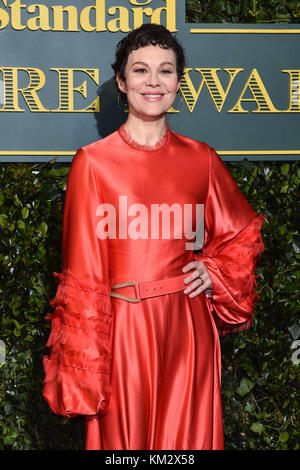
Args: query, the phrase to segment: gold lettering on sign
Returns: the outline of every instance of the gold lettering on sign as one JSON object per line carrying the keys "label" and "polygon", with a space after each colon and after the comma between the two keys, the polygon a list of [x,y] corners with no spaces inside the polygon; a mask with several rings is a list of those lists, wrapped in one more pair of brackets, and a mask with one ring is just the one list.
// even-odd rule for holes
{"label": "gold lettering on sign", "polygon": [[[18,93],[21,93],[28,107],[31,112],[45,112],[49,111],[42,104],[37,94],[37,91],[43,88],[46,80],[44,74],[40,69],[36,68],[6,67],[0,67],[0,71],[3,75],[4,89],[4,106],[0,110],[1,111],[5,111],[24,112],[24,109],[20,108],[18,100]],[[24,71],[28,74],[29,80],[28,86],[24,88],[19,88],[18,81],[18,71]]]}
{"label": "gold lettering on sign", "polygon": [[133,21],[134,29],[135,29],[143,25],[144,19],[144,15],[150,17],[151,17],[153,13],[153,9],[149,7],[145,8],[134,8],[130,9],[133,11]]}
{"label": "gold lettering on sign", "polygon": [[285,111],[288,112],[299,112],[300,110],[300,70],[282,70],[282,72],[287,73],[289,74],[290,78],[289,102],[289,108]]}
{"label": "gold lettering on sign", "polygon": [[[127,6],[108,6],[106,0],[91,0],[92,5],[86,5],[81,11],[77,6],[71,5],[66,6],[60,5],[46,5],[38,3],[27,5],[20,0],[16,0],[9,4],[7,0],[0,0],[5,8],[0,8],[0,30],[5,28],[10,24],[12,29],[19,31],[26,29],[33,31],[41,30],[44,31],[64,31],[69,32],[82,30],[88,32],[96,31],[125,32],[132,31],[129,25],[131,19],[133,24],[133,30],[143,24],[146,17],[150,18],[151,23],[163,24],[172,32],[178,31],[176,27],[176,0],[161,0],[163,6],[154,9],[150,7],[152,0],[139,1],[137,0],[127,0]],[[109,19],[106,24],[106,15],[115,16],[113,19]]]}
{"label": "gold lettering on sign", "polygon": [[[9,15],[4,9],[0,8],[0,30],[5,28],[8,26],[10,18]],[[3,3],[6,8],[7,6],[7,0],[2,0]]]}
{"label": "gold lettering on sign", "polygon": [[21,11],[26,8],[26,4],[21,4],[21,0],[17,0],[9,6],[11,10],[11,25],[13,29],[18,30],[22,30],[26,28],[26,25],[22,25],[21,22]]}
{"label": "gold lettering on sign", "polygon": [[123,7],[119,6],[117,7],[112,7],[108,9],[108,14],[113,16],[114,15],[115,15],[117,11],[119,12],[119,16],[118,17],[114,19],[109,21],[107,27],[109,31],[114,32],[120,31],[124,32],[128,32],[132,30],[130,29],[129,24],[129,13],[126,7]]}
{"label": "gold lettering on sign", "polygon": [[[0,67],[1,103],[0,112],[25,112],[18,101],[21,93],[30,112],[98,112],[100,108],[100,97],[93,95],[93,101],[88,99],[87,86],[87,79],[78,86],[74,86],[74,81],[77,73],[85,73],[97,85],[99,85],[99,68],[72,68],[62,67],[50,68],[58,75],[58,107],[52,110],[44,107],[37,93],[44,88],[46,81],[45,73],[37,67]],[[212,99],[213,104],[218,113],[224,110],[224,105],[232,88],[233,81],[244,68],[207,68],[197,67],[193,68],[186,68],[180,84],[180,92],[189,112],[193,112],[198,101],[201,91],[205,85]],[[249,113],[242,107],[243,101],[256,103],[256,108],[249,111],[253,113],[275,112],[279,113],[300,113],[300,70],[281,70],[289,75],[289,105],[287,109],[279,110],[275,108],[261,79],[256,69],[253,68],[234,107],[226,112],[233,113]],[[79,93],[90,104],[82,109],[75,109],[75,93]],[[229,79],[226,88],[221,84],[218,74],[222,69],[228,74]],[[201,75],[201,82],[196,87],[191,77],[191,70]],[[171,113],[180,113],[175,102],[167,112]],[[251,98],[244,98],[246,91],[253,93]],[[22,84],[25,80],[26,86],[20,86],[22,77]]]}
{"label": "gold lettering on sign", "polygon": [[190,77],[189,72],[193,70],[193,68],[185,68],[184,75],[181,80],[180,85],[180,90],[187,106],[191,114],[193,111],[195,106],[202,88],[204,82],[203,78],[202,80],[199,87],[197,91],[196,90],[192,81]]}
{"label": "gold lettering on sign", "polygon": [[166,27],[169,31],[174,32],[178,31],[176,28],[176,0],[164,0],[165,6],[156,8],[154,11],[151,7],[141,8],[142,5],[147,5],[152,2],[147,1],[139,3],[134,0],[130,0],[131,5],[139,5],[139,8],[131,8],[133,15],[133,28],[135,29],[139,27],[143,24],[144,20],[144,15],[150,17],[151,17],[151,23],[162,24],[161,17],[162,12],[164,12],[166,19],[165,23]]}
{"label": "gold lettering on sign", "polygon": [[[238,100],[234,107],[227,113],[248,113],[248,110],[243,109],[242,102],[255,102],[257,105],[257,109],[252,111],[253,113],[282,112],[275,108],[267,91],[258,72],[256,68],[254,68],[251,73],[247,82],[246,83]],[[254,98],[243,98],[244,94],[248,88]]]}
{"label": "gold lettering on sign", "polygon": [[51,30],[51,28],[49,22],[49,11],[47,6],[39,4],[33,4],[28,6],[28,12],[31,13],[35,13],[37,8],[38,10],[38,15],[34,17],[29,19],[27,23],[27,26],[29,30],[34,31],[38,30],[47,31]]}
{"label": "gold lettering on sign", "polygon": [[151,20],[152,23],[156,23],[161,24],[161,13],[164,11],[166,15],[166,27],[169,31],[173,32],[178,31],[176,28],[176,0],[165,0],[166,6],[164,7],[160,7],[153,11],[153,14]]}
{"label": "gold lettering on sign", "polygon": [[[229,74],[229,82],[225,91],[216,72],[222,69],[218,68],[186,68],[184,76],[181,82],[180,89],[188,108],[191,113],[193,112],[203,86],[205,84],[213,100],[215,107],[219,113],[222,109],[234,79],[238,73],[245,69],[239,68],[226,68],[223,70]],[[201,74],[202,78],[200,85],[197,91],[196,90],[189,74],[190,70],[195,70]]]}
{"label": "gold lettering on sign", "polygon": [[[106,9],[105,4],[105,0],[95,0],[95,6],[88,6],[83,9],[80,15],[80,24],[82,29],[87,32],[96,31],[98,32],[107,30],[105,22],[105,15]],[[92,25],[90,16],[93,11],[95,19],[95,25]]]}
{"label": "gold lettering on sign", "polygon": [[78,87],[74,87],[74,72],[77,71],[85,73],[99,86],[99,69],[71,68],[52,68],[49,70],[53,70],[58,73],[59,81],[59,107],[51,112],[98,112],[100,109],[100,105],[99,96],[89,105],[85,108],[80,110],[74,108],[74,92],[79,92],[86,100],[87,96],[87,82],[85,81]]}
{"label": "gold lettering on sign", "polygon": [[[63,7],[60,5],[56,5],[58,6],[52,6],[51,8],[53,11],[53,26],[52,30],[55,31],[80,31],[77,26],[78,22],[77,15],[77,8],[73,6],[69,6]],[[64,25],[63,18],[64,12],[67,13],[68,17],[68,25],[67,29],[64,29]]]}
{"label": "gold lettering on sign", "polygon": [[151,0],[130,0],[130,4],[138,6],[144,6],[149,4],[153,1]]}
{"label": "gold lettering on sign", "polygon": [[245,70],[242,68],[225,68],[223,70],[229,74],[229,81],[225,92],[220,82],[217,72],[222,69],[218,68],[196,68],[195,70],[201,73],[202,77],[213,100],[215,106],[218,112],[221,112],[222,109],[234,79],[239,72]]}

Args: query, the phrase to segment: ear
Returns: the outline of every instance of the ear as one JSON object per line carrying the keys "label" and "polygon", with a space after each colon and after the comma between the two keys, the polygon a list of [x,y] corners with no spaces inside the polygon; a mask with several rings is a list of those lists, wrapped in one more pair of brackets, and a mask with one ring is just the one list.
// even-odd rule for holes
{"label": "ear", "polygon": [[177,93],[180,87],[181,81],[180,79],[178,82],[178,83],[177,87],[176,92]]}
{"label": "ear", "polygon": [[119,88],[121,92],[126,93],[127,93],[127,88],[125,83],[120,76],[118,72],[116,75],[116,80],[118,85],[118,89]]}

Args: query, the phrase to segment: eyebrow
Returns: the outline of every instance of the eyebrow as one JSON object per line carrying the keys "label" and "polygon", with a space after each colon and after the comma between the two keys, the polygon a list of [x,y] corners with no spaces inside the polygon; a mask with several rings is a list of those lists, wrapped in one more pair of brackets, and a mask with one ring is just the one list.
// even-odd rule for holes
{"label": "eyebrow", "polygon": [[[137,64],[142,64],[146,66],[148,66],[148,64],[144,62],[140,61],[135,62],[133,65],[132,63],[132,67]],[[163,62],[159,65],[161,66],[165,64],[168,64],[172,66],[173,68],[174,66],[174,64],[170,62],[166,61],[164,62]]]}

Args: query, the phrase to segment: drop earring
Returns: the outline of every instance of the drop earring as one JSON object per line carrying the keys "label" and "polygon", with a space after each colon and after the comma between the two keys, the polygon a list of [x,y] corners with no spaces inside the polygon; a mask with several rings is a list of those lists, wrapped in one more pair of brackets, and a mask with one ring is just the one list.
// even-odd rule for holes
{"label": "drop earring", "polygon": [[[121,111],[126,112],[128,109],[128,105],[127,98],[124,99],[121,95],[120,91],[118,91],[118,106]],[[121,100],[124,104],[122,107],[121,104]]]}

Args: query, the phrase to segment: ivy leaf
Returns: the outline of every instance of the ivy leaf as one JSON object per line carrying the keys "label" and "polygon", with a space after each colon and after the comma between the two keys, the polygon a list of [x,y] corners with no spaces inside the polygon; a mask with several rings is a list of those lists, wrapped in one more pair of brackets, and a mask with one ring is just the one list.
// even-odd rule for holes
{"label": "ivy leaf", "polygon": [[286,431],[282,432],[281,432],[279,437],[279,441],[283,443],[287,442],[287,441],[289,438],[289,433]]}
{"label": "ivy leaf", "polygon": [[48,226],[46,222],[44,220],[39,226],[38,228],[40,231],[43,237],[46,235],[48,228]]}
{"label": "ivy leaf", "polygon": [[15,431],[13,430],[12,432],[4,437],[3,441],[5,445],[13,445],[17,438],[19,434]]}
{"label": "ivy leaf", "polygon": [[281,167],[281,172],[283,175],[287,175],[289,172],[289,164],[283,164]]}
{"label": "ivy leaf", "polygon": [[242,397],[246,395],[252,390],[255,385],[255,383],[249,379],[247,378],[242,378],[239,385],[236,389],[236,392]]}
{"label": "ivy leaf", "polygon": [[25,224],[23,220],[19,219],[18,221],[17,219],[17,224],[19,229],[24,230],[25,228]]}
{"label": "ivy leaf", "polygon": [[259,435],[263,433],[265,429],[264,425],[262,423],[258,422],[254,423],[253,423],[250,428],[253,432],[258,433]]}
{"label": "ivy leaf", "polygon": [[21,212],[22,214],[23,219],[26,219],[28,217],[29,213],[29,211],[28,207],[24,207]]}

